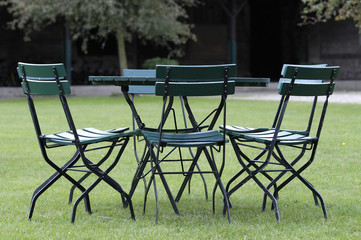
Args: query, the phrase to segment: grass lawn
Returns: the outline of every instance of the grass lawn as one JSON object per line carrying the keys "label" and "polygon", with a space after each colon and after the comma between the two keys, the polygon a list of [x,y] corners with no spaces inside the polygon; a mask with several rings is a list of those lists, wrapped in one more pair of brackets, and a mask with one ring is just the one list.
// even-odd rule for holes
{"label": "grass lawn", "polygon": [[[54,172],[43,160],[35,136],[27,104],[25,99],[0,101],[0,164],[0,239],[361,239],[361,233],[361,164],[360,160],[361,156],[361,105],[351,104],[330,104],[315,161],[303,174],[323,196],[330,219],[325,220],[321,208],[315,206],[311,192],[297,180],[291,183],[280,192],[279,207],[282,222],[277,222],[269,203],[265,212],[261,212],[262,190],[252,182],[246,184],[232,196],[231,225],[222,214],[222,198],[220,192],[216,192],[216,213],[212,213],[212,199],[205,200],[203,187],[199,176],[193,176],[190,194],[184,193],[178,205],[182,216],[175,215],[158,178],[157,180],[160,203],[159,225],[155,225],[155,208],[154,193],[150,190],[146,214],[142,215],[144,191],[141,181],[133,198],[133,204],[135,208],[136,222],[131,221],[128,208],[123,210],[119,194],[102,182],[90,195],[93,213],[91,216],[85,212],[83,203],[79,204],[75,224],[70,223],[72,205],[68,205],[68,194],[71,184],[62,178],[42,195],[37,202],[32,220],[27,220],[31,196],[34,190]],[[119,97],[77,98],[69,98],[69,102],[77,127],[91,126],[102,129],[131,126],[130,110],[123,98]],[[253,127],[271,125],[278,102],[268,101],[251,101],[230,99],[227,106],[228,116],[227,123]],[[43,108],[37,112],[44,125],[43,132],[51,131],[63,131],[64,119],[56,118],[58,101],[52,98],[40,98],[37,102]],[[131,142],[117,167],[110,174],[128,191],[136,166]],[[160,99],[153,97],[137,97],[136,102],[143,121],[148,125],[155,125],[160,117]],[[227,148],[227,161],[222,179],[225,184],[240,167],[229,144]],[[304,102],[298,102],[291,106],[296,109],[291,111],[285,124],[291,128],[299,126],[296,119],[306,117],[299,114]],[[196,99],[192,105],[196,116],[203,115],[203,111],[209,104],[216,103],[215,99]],[[175,195],[182,178],[169,176],[169,183]],[[206,176],[210,195],[214,182],[213,177]],[[58,151],[57,156],[67,156],[68,152]]]}

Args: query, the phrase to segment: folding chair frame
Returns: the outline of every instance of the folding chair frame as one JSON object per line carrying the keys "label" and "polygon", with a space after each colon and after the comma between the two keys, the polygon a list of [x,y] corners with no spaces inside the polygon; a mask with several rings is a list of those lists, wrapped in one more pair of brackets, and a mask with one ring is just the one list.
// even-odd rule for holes
{"label": "folding chair frame", "polygon": [[[206,138],[202,139],[187,139],[187,133],[167,133],[163,128],[168,117],[172,107],[174,95],[168,91],[172,82],[172,68],[175,66],[157,66],[157,71],[164,67],[166,72],[164,82],[159,82],[161,90],[157,90],[159,94],[163,95],[163,103],[161,119],[158,132],[151,132],[146,129],[142,131],[147,143],[148,151],[141,163],[135,175],[130,192],[131,197],[140,179],[149,173],[151,176],[148,184],[144,201],[144,210],[146,205],[147,195],[153,182],[156,204],[156,223],[158,223],[159,203],[155,176],[159,175],[175,213],[179,215],[180,213],[177,207],[176,203],[180,198],[188,182],[190,181],[192,174],[206,173],[210,173],[214,174],[216,181],[216,185],[220,188],[224,198],[224,209],[223,213],[227,212],[228,216],[228,221],[230,222],[229,204],[227,195],[220,178],[220,174],[215,163],[213,151],[214,147],[223,147],[223,152],[226,140],[224,135],[213,129],[216,122],[222,111],[224,112],[223,120],[225,124],[226,108],[226,99],[228,94],[232,94],[228,85],[232,85],[228,80],[228,67],[235,65],[223,65],[224,72],[222,82],[223,92],[219,94],[221,97],[220,105],[199,124],[196,121],[188,102],[188,95],[184,92],[183,99],[184,105],[189,117],[194,132],[189,134],[200,134],[199,136],[205,136],[201,134],[216,134],[216,139]],[[171,147],[172,151],[177,148],[182,147],[198,147],[190,166],[187,171],[168,172],[164,172],[160,166],[164,159],[159,156],[166,147]],[[179,190],[176,198],[174,199],[170,189],[165,178],[165,174],[184,174],[185,178]],[[201,153],[204,153],[212,171],[194,171]],[[201,132],[199,127],[204,121],[213,115],[212,120],[206,132]],[[144,169],[149,162],[151,170],[148,173],[144,174]],[[221,165],[224,166],[224,157]],[[179,138],[181,134],[185,139]],[[233,93],[234,91],[234,81],[233,83]],[[207,148],[210,147],[210,153]],[[213,203],[213,212],[214,210],[214,201]],[[191,144],[183,144],[187,142]],[[170,136],[170,139],[165,139]]]}
{"label": "folding chair frame", "polygon": [[[226,189],[229,197],[242,186],[252,178],[264,192],[264,198],[262,208],[263,212],[265,209],[267,197],[271,199],[277,221],[280,221],[279,211],[277,203],[277,199],[279,195],[279,191],[295,178],[298,178],[313,194],[316,206],[320,200],[325,219],[328,217],[323,198],[320,194],[301,174],[313,161],[315,156],[328,104],[328,98],[332,94],[334,87],[334,81],[340,67],[330,67],[325,70],[324,67],[317,66],[320,70],[329,74],[329,83],[295,83],[300,70],[301,76],[305,75],[303,68],[308,68],[305,66],[288,66],[286,70],[288,76],[292,75],[290,83],[285,83],[285,88],[279,90],[282,97],[271,129],[247,129],[237,132],[236,127],[226,127],[225,132],[229,137],[238,160],[242,168],[227,184]],[[281,129],[281,124],[291,95],[294,95],[294,88],[300,87],[306,87],[311,90],[316,87],[321,86],[324,90],[322,95],[326,96],[315,137],[309,136],[314,116],[319,95],[315,93],[308,124],[306,130],[298,131],[285,130]],[[287,147],[291,147],[300,149],[300,153],[290,162],[287,161],[281,150],[281,146]],[[242,150],[244,146],[262,150],[253,158],[248,157]],[[311,151],[309,159],[301,166],[296,169],[295,166],[304,155],[306,151]],[[260,173],[265,176],[270,182],[266,187],[256,175]],[[231,184],[245,172],[248,174],[240,182],[230,189]],[[280,184],[276,184],[288,171],[292,174]],[[282,167],[281,169],[268,169],[268,165],[278,165]],[[274,179],[268,174],[271,172],[280,172]],[[312,93],[306,93],[305,96],[313,96]],[[273,186],[274,194],[269,191]],[[265,160],[259,160],[266,155]],[[277,161],[271,162],[272,157]],[[259,143],[265,147],[258,147]]]}
{"label": "folding chair frame", "polygon": [[[173,113],[174,125],[174,129],[167,129],[167,131],[174,132],[191,132],[194,130],[188,128],[187,123],[184,107],[184,103],[182,97],[179,97],[184,125],[184,129],[180,129],[177,124],[175,109],[171,107],[167,108],[167,114]],[[129,93],[131,97],[132,106],[134,104],[134,98],[135,94],[154,94],[155,86],[144,86],[131,85],[126,95],[125,93],[126,98]],[[134,76],[155,77],[156,70],[150,69],[152,70],[144,69],[124,69],[123,72],[124,76]],[[139,159],[144,159],[147,149],[146,143],[143,152],[141,158],[139,157],[137,149],[137,142],[144,141],[144,138],[140,139],[140,135],[133,138],[134,154],[138,165],[140,165],[141,160]],[[208,199],[208,194],[206,181],[202,173],[199,173],[200,176],[203,182],[205,191],[205,198]],[[132,122],[133,130],[136,130],[136,125],[135,116],[132,112]],[[191,185],[189,180],[188,189],[188,193],[192,192],[191,191]],[[193,159],[195,155],[189,147],[189,151]],[[146,190],[147,183],[146,182],[146,178],[143,178],[144,185]],[[158,129],[147,128],[146,129],[150,131],[155,131]],[[199,165],[197,163],[196,168],[201,172]],[[181,150],[179,147],[179,155],[182,156]]]}
{"label": "folding chair frame", "polygon": [[[65,94],[70,92],[69,84],[66,80],[65,70],[63,64],[35,64],[19,63],[18,73],[21,78],[24,92],[27,96],[28,104],[35,129],[39,145],[44,159],[56,172],[39,186],[34,192],[32,197],[28,219],[32,218],[33,213],[37,199],[53,184],[61,177],[63,176],[82,192],[74,204],[72,213],[71,222],[74,223],[78,204],[84,199],[85,209],[90,215],[91,213],[89,194],[94,188],[102,180],[120,193],[123,203],[129,205],[131,218],[135,220],[135,217],[131,199],[118,183],[107,174],[115,167],[128,143],[132,133],[123,133],[126,129],[103,131],[97,131],[81,138],[80,137],[76,128],[66,99]],[[35,94],[41,94],[58,95],[69,127],[69,131],[64,133],[45,135],[42,133],[37,115],[35,106],[32,95]],[[60,168],[48,155],[48,151],[53,148],[65,147],[66,146],[75,146],[75,152],[72,158]],[[97,162],[92,162],[85,154],[85,152],[98,150],[108,148],[107,153]],[[106,161],[110,156],[116,146],[121,147],[113,162],[103,171],[99,166]],[[92,173],[99,177],[87,188],[81,185],[82,181]],[[87,172],[80,180],[76,180],[68,174],[68,171]],[[35,68],[39,68],[39,77],[35,78],[27,75],[27,69],[32,69],[32,76]],[[107,146],[88,148],[92,144],[100,143],[106,142]],[[37,85],[40,90],[35,93],[32,91],[33,85]],[[74,165],[81,159],[83,163],[82,165]],[[49,76],[49,69],[51,68],[54,76]],[[40,85],[45,83],[48,85],[40,89]],[[59,76],[59,71],[61,71],[61,76]],[[83,131],[88,129],[81,129]]]}

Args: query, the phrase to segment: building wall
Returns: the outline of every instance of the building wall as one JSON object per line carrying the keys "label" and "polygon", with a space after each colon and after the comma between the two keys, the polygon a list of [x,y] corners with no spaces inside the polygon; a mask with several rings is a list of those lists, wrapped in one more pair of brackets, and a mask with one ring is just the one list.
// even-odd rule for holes
{"label": "building wall", "polygon": [[361,79],[361,37],[353,21],[349,20],[337,22],[333,21],[325,23],[319,23],[309,27],[308,34],[308,41],[309,45],[308,52],[308,61],[311,63],[326,63],[330,65],[339,65],[341,68],[338,79],[351,80]]}

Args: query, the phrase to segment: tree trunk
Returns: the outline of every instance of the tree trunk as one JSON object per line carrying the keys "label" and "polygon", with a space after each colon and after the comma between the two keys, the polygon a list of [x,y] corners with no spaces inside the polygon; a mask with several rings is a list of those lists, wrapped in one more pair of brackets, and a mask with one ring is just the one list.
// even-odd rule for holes
{"label": "tree trunk", "polygon": [[71,85],[72,83],[71,72],[72,67],[71,66],[71,38],[69,25],[67,22],[65,25],[65,37],[63,45],[63,62],[64,62],[67,75],[67,79]]}
{"label": "tree trunk", "polygon": [[125,42],[124,35],[121,29],[119,30],[118,30],[116,34],[118,49],[118,54],[120,70],[120,75],[122,75],[122,71],[127,68],[127,59],[126,55]]}
{"label": "tree trunk", "polygon": [[237,64],[237,17],[240,12],[246,5],[248,1],[249,0],[235,0],[227,1],[228,5],[223,1],[225,0],[218,0],[218,2],[229,17],[230,26],[230,30],[229,51],[229,62]]}

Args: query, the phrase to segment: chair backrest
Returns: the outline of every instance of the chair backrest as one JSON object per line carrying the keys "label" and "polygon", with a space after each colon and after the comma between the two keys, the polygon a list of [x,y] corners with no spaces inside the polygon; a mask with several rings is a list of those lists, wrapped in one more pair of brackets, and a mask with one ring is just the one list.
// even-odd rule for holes
{"label": "chair backrest", "polygon": [[289,67],[306,67],[310,68],[314,67],[316,68],[323,67],[327,67],[327,64],[320,64],[304,65],[288,64],[283,64],[281,72],[281,76],[285,77],[286,76],[285,72],[286,74],[286,68]]}
{"label": "chair backrest", "polygon": [[[123,72],[123,76],[127,76],[148,77],[154,77],[155,79],[156,74],[156,70],[154,69],[124,69]],[[131,94],[154,94],[155,90],[155,86],[148,86],[134,85],[130,85],[129,88],[128,93]]]}
{"label": "chair backrest", "polygon": [[[227,95],[234,94],[235,88],[235,81],[228,81],[228,77],[236,77],[236,64],[225,64],[223,65],[214,65],[192,66],[156,65],[156,78],[160,80],[156,84],[155,92],[157,96],[163,96],[163,103],[162,118],[160,126],[164,126],[165,121],[167,118],[170,106],[166,107],[166,100],[169,96],[170,98],[169,104],[172,105],[172,100],[174,96],[180,96],[182,97],[192,125],[195,131],[199,131],[199,126],[203,124],[208,118],[213,115],[208,126],[209,130],[213,129],[216,122],[222,110],[224,115],[223,120],[225,126],[226,110],[225,106]],[[211,111],[212,112],[198,124],[193,117],[192,111],[189,105],[188,98],[190,96],[214,96],[216,95],[221,96],[221,101],[217,108]]]}
{"label": "chair backrest", "polygon": [[340,67],[336,66],[318,65],[320,66],[294,65],[286,65],[283,70],[283,76],[285,79],[279,85],[278,93],[282,96],[279,107],[277,111],[273,126],[277,131],[279,129],[286,110],[287,105],[291,96],[297,96],[314,97],[306,130],[303,131],[304,134],[309,135],[313,121],[319,96],[325,96],[323,107],[320,115],[320,119],[316,136],[319,137],[322,129],[323,122],[328,104],[328,97],[333,94],[335,86],[335,80],[338,74]]}
{"label": "chair backrest", "polygon": [[224,64],[222,65],[197,65],[193,66],[177,65],[156,65],[156,78],[162,79],[166,78],[168,74],[168,70],[170,70],[172,75],[170,77],[171,81],[190,82],[202,82],[219,81],[223,81],[225,76],[225,69],[228,69],[228,77],[236,77],[236,64]]}
{"label": "chair backrest", "polygon": [[[236,77],[236,64],[226,64],[224,65],[214,65],[192,66],[188,66],[156,65],[156,77],[162,81],[157,82],[155,91],[156,95],[160,96],[164,95],[165,89],[168,96],[203,96],[222,95],[226,89],[227,94],[234,94],[235,86],[235,81],[228,81],[228,77]],[[228,83],[225,85],[225,81]]]}
{"label": "chair backrest", "polygon": [[79,141],[75,126],[66,99],[65,94],[70,94],[70,86],[68,81],[66,78],[66,72],[63,63],[45,64],[37,64],[18,62],[18,72],[19,76],[22,80],[22,87],[24,92],[27,96],[28,104],[37,136],[41,147],[43,152],[43,144],[41,144],[41,138],[42,134],[38,117],[36,112],[35,105],[32,95],[58,95],[62,106],[64,111],[65,117],[70,129],[74,134],[76,141]]}
{"label": "chair backrest", "polygon": [[[327,64],[323,64],[305,65],[285,64],[284,64],[281,71],[281,76],[283,76],[279,79],[278,88],[279,90],[280,88],[282,83],[285,82],[290,82],[291,80],[291,78],[286,78],[286,72],[285,72],[287,67],[305,67],[312,68],[327,67]],[[323,80],[311,79],[313,80],[305,79],[301,79],[297,78],[295,81],[296,83],[300,82],[307,83],[307,82],[312,83],[321,83],[322,81]]]}
{"label": "chair backrest", "polygon": [[301,66],[286,66],[284,72],[284,77],[290,81],[281,81],[278,91],[280,95],[286,95],[288,94],[298,96],[323,96],[330,95],[333,93],[335,85],[334,80],[338,76],[339,67],[315,66],[307,66],[305,65]]}
{"label": "chair backrest", "polygon": [[51,95],[70,94],[71,92],[69,82],[68,82],[64,65],[62,63],[48,64],[35,64],[18,62],[18,72],[19,76],[22,80],[22,88],[25,94],[36,95]]}

